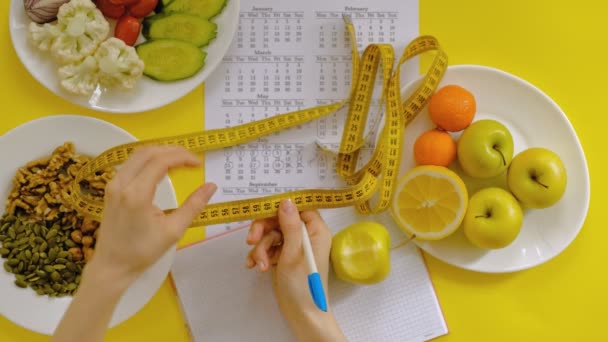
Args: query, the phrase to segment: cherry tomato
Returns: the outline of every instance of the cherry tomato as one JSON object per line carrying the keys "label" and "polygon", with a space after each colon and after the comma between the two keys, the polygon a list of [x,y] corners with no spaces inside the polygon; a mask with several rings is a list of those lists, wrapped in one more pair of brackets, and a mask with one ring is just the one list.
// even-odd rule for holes
{"label": "cherry tomato", "polygon": [[140,0],[109,0],[112,4],[117,5],[131,5],[139,1]]}
{"label": "cherry tomato", "polygon": [[132,5],[128,6],[128,10],[129,14],[135,17],[142,18],[147,16],[152,13],[158,4],[158,0],[140,0]]}
{"label": "cherry tomato", "polygon": [[124,15],[126,11],[126,6],[122,5],[117,5],[113,4],[110,0],[94,0],[98,8],[105,16],[110,18],[117,19]]}
{"label": "cherry tomato", "polygon": [[115,30],[115,37],[120,39],[124,41],[128,46],[134,46],[139,36],[142,24],[139,19],[127,15],[119,19],[116,25]]}

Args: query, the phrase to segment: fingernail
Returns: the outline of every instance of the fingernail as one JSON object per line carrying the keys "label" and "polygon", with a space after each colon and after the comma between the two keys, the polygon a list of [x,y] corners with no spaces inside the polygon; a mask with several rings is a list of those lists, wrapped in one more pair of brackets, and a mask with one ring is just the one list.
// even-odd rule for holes
{"label": "fingernail", "polygon": [[296,208],[295,204],[290,200],[292,199],[285,199],[287,200],[283,200],[281,204],[281,208],[284,213],[289,214],[293,213],[296,209]]}
{"label": "fingernail", "polygon": [[251,240],[253,234],[253,230],[252,232],[253,226],[252,229],[250,230],[249,230],[246,240],[249,241]]}
{"label": "fingernail", "polygon": [[248,258],[246,262],[246,266],[249,268],[253,267],[254,265],[254,261],[252,259]]}
{"label": "fingernail", "polygon": [[264,261],[260,261],[259,263],[258,261],[260,271],[264,271],[266,267],[266,265]]}

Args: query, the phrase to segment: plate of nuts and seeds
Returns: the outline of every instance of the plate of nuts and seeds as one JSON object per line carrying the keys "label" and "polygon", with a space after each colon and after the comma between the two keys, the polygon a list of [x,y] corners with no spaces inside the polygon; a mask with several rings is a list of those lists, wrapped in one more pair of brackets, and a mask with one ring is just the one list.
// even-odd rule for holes
{"label": "plate of nuts and seeds", "polygon": [[[18,127],[0,137],[0,154],[3,158],[3,166],[0,171],[0,248],[0,314],[22,327],[44,334],[51,335],[60,321],[80,283],[82,269],[94,254],[99,222],[83,216],[71,207],[68,201],[70,186],[81,167],[92,158],[113,146],[134,141],[134,137],[127,132],[107,122],[83,116],[58,115],[32,121]],[[175,251],[173,247],[157,263],[152,266],[125,292],[114,313],[110,328],[128,319],[146,304],[159,288],[169,272]],[[105,186],[114,175],[114,169],[107,169],[84,180],[80,185],[89,196],[103,198]],[[177,202],[170,180],[167,176],[158,186],[154,203],[161,209],[176,208]]]}

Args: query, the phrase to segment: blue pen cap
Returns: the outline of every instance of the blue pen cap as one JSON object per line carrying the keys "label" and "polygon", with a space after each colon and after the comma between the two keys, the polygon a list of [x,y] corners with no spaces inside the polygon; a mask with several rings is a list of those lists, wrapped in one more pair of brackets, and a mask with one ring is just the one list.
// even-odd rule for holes
{"label": "blue pen cap", "polygon": [[321,279],[319,273],[313,273],[308,276],[308,283],[310,291],[314,301],[318,308],[327,313],[327,303]]}

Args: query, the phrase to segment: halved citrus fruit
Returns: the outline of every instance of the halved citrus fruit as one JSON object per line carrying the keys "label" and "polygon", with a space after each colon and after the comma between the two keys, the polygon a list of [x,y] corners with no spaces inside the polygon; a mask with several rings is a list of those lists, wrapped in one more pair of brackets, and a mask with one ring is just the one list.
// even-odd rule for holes
{"label": "halved citrus fruit", "polygon": [[415,167],[400,178],[397,184],[391,209],[394,218],[402,230],[408,234],[424,240],[436,240],[444,238],[453,233],[462,223],[468,204],[468,194],[465,184],[457,174],[446,167],[427,165]]}

